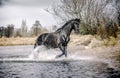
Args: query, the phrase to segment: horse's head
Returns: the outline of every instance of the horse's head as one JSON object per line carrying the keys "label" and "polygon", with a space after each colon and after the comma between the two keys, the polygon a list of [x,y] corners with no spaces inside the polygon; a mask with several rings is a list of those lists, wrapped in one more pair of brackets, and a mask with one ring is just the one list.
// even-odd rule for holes
{"label": "horse's head", "polygon": [[76,34],[77,33],[78,34],[79,33],[79,29],[80,19],[77,19],[77,18],[73,20],[73,28]]}

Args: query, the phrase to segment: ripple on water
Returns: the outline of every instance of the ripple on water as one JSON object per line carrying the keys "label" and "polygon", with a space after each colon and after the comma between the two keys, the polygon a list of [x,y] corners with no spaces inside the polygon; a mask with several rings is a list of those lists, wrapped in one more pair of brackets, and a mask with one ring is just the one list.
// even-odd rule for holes
{"label": "ripple on water", "polygon": [[110,78],[114,76],[116,78],[120,76],[120,71],[113,69],[108,67],[108,64],[103,63],[99,62],[83,60],[79,61],[67,61],[51,62],[38,62],[40,63],[32,62],[4,62],[0,64],[0,76],[3,77],[10,78],[8,77],[12,78],[16,77],[21,78],[60,78],[58,77],[64,78],[68,77],[75,78]]}

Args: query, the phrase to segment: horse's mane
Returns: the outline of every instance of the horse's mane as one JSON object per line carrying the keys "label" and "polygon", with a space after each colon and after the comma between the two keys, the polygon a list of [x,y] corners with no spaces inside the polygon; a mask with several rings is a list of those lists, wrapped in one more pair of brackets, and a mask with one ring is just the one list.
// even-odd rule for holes
{"label": "horse's mane", "polygon": [[72,19],[68,21],[61,27],[54,32],[62,32],[60,31],[70,23],[72,22],[70,21],[75,21],[80,22],[80,19],[76,18],[77,19]]}
{"label": "horse's mane", "polygon": [[61,27],[54,32],[59,32],[65,27],[72,21],[75,19],[72,19],[67,22]]}

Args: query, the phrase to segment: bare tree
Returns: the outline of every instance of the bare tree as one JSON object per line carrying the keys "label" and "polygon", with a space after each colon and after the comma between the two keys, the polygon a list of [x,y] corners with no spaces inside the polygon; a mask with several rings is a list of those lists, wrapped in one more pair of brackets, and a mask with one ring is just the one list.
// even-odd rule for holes
{"label": "bare tree", "polygon": [[5,36],[5,30],[3,29],[5,29],[2,25],[0,28],[0,38],[4,36]]}
{"label": "bare tree", "polygon": [[22,20],[21,29],[21,36],[23,36],[23,37],[27,36],[27,28],[26,21],[24,20]]}
{"label": "bare tree", "polygon": [[86,0],[61,0],[61,3],[59,4],[55,4],[50,8],[47,9],[47,11],[55,16],[55,18],[57,18],[63,22],[64,22],[70,19],[75,18],[82,18],[81,12],[83,7],[85,4]]}
{"label": "bare tree", "polygon": [[42,27],[39,21],[37,20],[36,19],[35,24],[34,23],[31,29],[32,35],[33,36],[37,36],[41,33],[42,29]]}
{"label": "bare tree", "polygon": [[[107,29],[111,29],[112,28],[107,28],[107,25],[110,23],[116,27],[113,28],[116,28],[115,30],[117,30],[117,29],[117,27],[112,23],[116,23],[112,17],[113,16],[117,14],[118,13],[111,12],[116,10],[117,9],[112,7],[115,7],[111,5],[116,1],[112,0],[61,0],[61,2],[62,3],[53,5],[53,7],[49,9],[47,9],[47,11],[54,15],[56,17],[60,20],[63,22],[61,23],[65,22],[70,19],[75,18],[79,18],[81,19],[81,23],[80,30],[82,34],[104,34],[109,33],[107,31]],[[113,9],[111,10],[113,11],[108,11],[108,8],[110,4]],[[108,27],[113,27],[113,26],[108,25],[110,26]],[[113,31],[113,33],[116,32],[116,31]],[[110,33],[109,35],[111,36]],[[109,13],[111,14],[108,14]],[[103,32],[104,30],[104,33]]]}
{"label": "bare tree", "polygon": [[115,4],[116,2],[115,6],[116,4],[116,8],[118,13],[118,24],[120,27],[120,0],[116,0]]}
{"label": "bare tree", "polygon": [[2,27],[4,26],[0,27],[0,38],[4,36],[4,37],[8,37],[8,38],[13,36],[14,30],[14,25],[12,24],[8,24],[7,27]]}
{"label": "bare tree", "polygon": [[6,29],[6,35],[8,38],[13,36],[14,30],[14,25],[12,24],[8,24],[8,25]]}

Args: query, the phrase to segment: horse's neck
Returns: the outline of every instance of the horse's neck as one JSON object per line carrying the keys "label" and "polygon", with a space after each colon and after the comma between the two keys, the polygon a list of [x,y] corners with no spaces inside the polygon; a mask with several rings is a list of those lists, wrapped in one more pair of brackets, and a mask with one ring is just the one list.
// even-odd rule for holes
{"label": "horse's neck", "polygon": [[63,34],[64,34],[68,37],[69,37],[72,31],[72,25],[68,26],[63,29]]}

